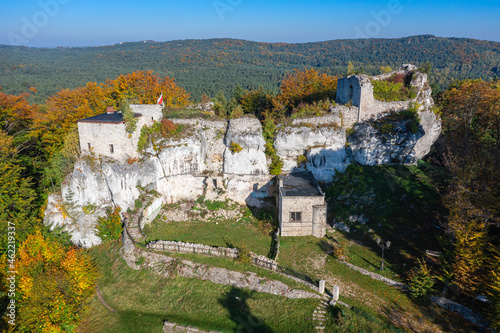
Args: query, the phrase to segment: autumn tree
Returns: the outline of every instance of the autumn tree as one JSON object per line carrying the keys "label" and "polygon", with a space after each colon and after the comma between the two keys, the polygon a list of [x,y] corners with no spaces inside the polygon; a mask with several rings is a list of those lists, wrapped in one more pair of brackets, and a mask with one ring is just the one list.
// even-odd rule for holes
{"label": "autumn tree", "polygon": [[0,154],[0,221],[1,219],[0,228],[0,254],[7,250],[7,229],[10,223],[16,226],[17,241],[23,240],[27,234],[31,232],[37,223],[35,208],[36,195],[31,178],[27,178],[23,176],[23,167],[19,165],[16,160],[8,156],[9,152],[14,148],[8,148],[2,147]]}
{"label": "autumn tree", "polygon": [[500,247],[496,247],[491,244],[492,254],[490,260],[489,275],[487,294],[491,301],[490,306],[490,310],[488,316],[491,322],[493,327],[498,330],[500,329]]}
{"label": "autumn tree", "polygon": [[273,96],[270,92],[265,90],[261,87],[257,88],[259,89],[244,92],[241,96],[241,104],[245,114],[254,114],[257,118],[262,118],[263,113],[268,110],[272,110],[274,106],[273,101]]}
{"label": "autumn tree", "polygon": [[478,80],[458,81],[442,94],[440,101],[445,139],[441,147],[441,159],[448,172],[449,178],[448,192],[444,202],[449,211],[446,228],[450,236],[451,250],[448,262],[449,272],[453,283],[466,295],[470,297],[486,292],[494,277],[489,273],[496,267],[491,262],[492,253],[500,248],[496,235],[500,226],[500,178],[498,172],[500,165],[500,88],[497,83]]}
{"label": "autumn tree", "polygon": [[18,330],[25,332],[71,332],[75,331],[89,299],[93,294],[97,276],[97,271],[89,256],[83,250],[72,247],[67,249],[55,240],[44,237],[39,231],[28,236],[18,249],[19,256],[17,270],[19,278],[18,291]]}
{"label": "autumn tree", "polygon": [[452,282],[459,288],[461,292],[471,297],[476,296],[485,278],[486,270],[486,261],[485,248],[488,243],[488,215],[473,205],[468,198],[468,194],[458,188],[454,191],[452,191],[447,195],[445,204],[450,212],[448,220],[448,230],[451,234],[453,247],[452,252],[452,259],[450,265],[452,277]]}
{"label": "autumn tree", "polygon": [[317,101],[329,99],[333,100],[335,99],[337,83],[337,78],[324,74],[319,74],[315,69],[310,69],[302,71],[296,70],[291,74],[288,74],[281,83],[281,92],[276,99],[278,103],[282,105],[288,110],[290,110],[301,102],[306,103],[310,103]]}
{"label": "autumn tree", "polygon": [[178,86],[173,79],[166,77],[162,78],[157,74],[155,74],[151,71],[138,71],[125,75],[121,75],[117,78],[113,80],[108,80],[104,86],[110,93],[110,97],[115,101],[128,100],[132,103],[145,104],[155,104],[160,94],[163,94],[163,103],[165,107],[177,107],[186,105],[189,101],[189,94],[183,88]]}
{"label": "autumn tree", "polygon": [[34,128],[33,135],[38,136],[48,157],[52,156],[62,145],[65,137],[71,128],[75,126],[76,122],[81,119],[93,116],[104,112],[107,105],[113,105],[114,101],[109,98],[109,94],[102,86],[95,83],[88,83],[85,87],[81,87],[71,90],[65,89],[48,98],[46,109],[41,110],[34,115]]}

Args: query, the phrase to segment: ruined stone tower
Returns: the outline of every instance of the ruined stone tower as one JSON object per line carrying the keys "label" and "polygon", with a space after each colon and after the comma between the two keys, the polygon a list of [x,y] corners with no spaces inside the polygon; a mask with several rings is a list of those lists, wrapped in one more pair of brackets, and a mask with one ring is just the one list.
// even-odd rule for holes
{"label": "ruined stone tower", "polygon": [[363,114],[367,113],[373,106],[375,102],[373,95],[373,86],[368,76],[364,75],[353,75],[339,79],[337,85],[337,93],[336,102],[340,104],[347,104],[352,101],[352,105],[359,108],[358,121],[364,118]]}

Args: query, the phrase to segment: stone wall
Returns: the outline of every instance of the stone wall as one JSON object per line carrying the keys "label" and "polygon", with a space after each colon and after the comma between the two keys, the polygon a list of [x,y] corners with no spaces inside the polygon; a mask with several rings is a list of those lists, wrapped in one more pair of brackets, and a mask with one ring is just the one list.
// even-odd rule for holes
{"label": "stone wall", "polygon": [[164,200],[160,197],[161,198],[157,198],[153,201],[152,201],[150,205],[146,207],[143,213],[143,217],[140,220],[140,227],[141,231],[143,229],[145,225],[151,223],[158,215],[162,207],[163,201]]}
{"label": "stone wall", "polygon": [[[239,250],[235,248],[215,247],[200,244],[172,241],[160,241],[149,242],[146,247],[149,249],[160,251],[187,253],[205,255],[217,257],[225,257],[235,259],[239,257]],[[277,262],[264,256],[259,255],[252,253],[250,253],[251,260],[254,265],[275,271],[278,267]]]}
{"label": "stone wall", "polygon": [[[309,197],[289,196],[291,197],[282,196],[281,191],[280,192],[279,199],[281,203],[280,206],[279,216],[281,236],[300,236],[313,235],[313,228],[314,206],[325,206],[325,201],[323,196]],[[298,223],[290,223],[290,212],[301,212],[302,221]],[[319,238],[320,237],[325,236],[319,223],[324,223],[325,233],[326,231],[326,214],[324,220],[324,222],[318,221],[314,229]],[[318,216],[321,215],[321,207],[317,212]]]}
{"label": "stone wall", "polygon": [[130,136],[125,129],[125,123],[98,123],[78,122],[78,128],[80,144],[82,154],[94,153],[98,156],[106,156],[117,160],[124,161],[129,158],[136,158],[140,156],[137,150],[137,143],[143,126],[150,126],[153,122],[162,120],[162,113],[161,106],[157,105],[144,105],[132,104],[130,106],[133,112],[141,114],[137,119],[136,129]]}
{"label": "stone wall", "polygon": [[[133,139],[128,137],[128,135],[125,130],[125,124],[93,123],[79,122],[78,125],[80,144],[82,154],[88,154],[93,153],[99,156],[107,156],[119,160],[125,160],[129,158],[139,157]],[[111,151],[110,145],[113,145],[113,154]]]}
{"label": "stone wall", "polygon": [[327,219],[327,206],[328,205],[325,204],[321,205],[317,205],[313,206],[313,218],[312,235],[319,238],[323,237],[326,233]]}

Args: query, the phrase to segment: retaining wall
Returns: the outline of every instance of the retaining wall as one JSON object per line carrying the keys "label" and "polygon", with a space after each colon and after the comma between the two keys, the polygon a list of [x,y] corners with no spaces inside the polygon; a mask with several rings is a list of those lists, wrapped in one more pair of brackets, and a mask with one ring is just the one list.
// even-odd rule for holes
{"label": "retaining wall", "polygon": [[[199,244],[190,243],[174,241],[159,241],[150,242],[145,246],[149,249],[171,252],[188,253],[206,255],[218,257],[225,257],[235,259],[239,257],[239,250],[235,248],[219,247],[215,247]],[[277,262],[264,256],[250,253],[251,260],[254,265],[275,271],[278,267]]]}

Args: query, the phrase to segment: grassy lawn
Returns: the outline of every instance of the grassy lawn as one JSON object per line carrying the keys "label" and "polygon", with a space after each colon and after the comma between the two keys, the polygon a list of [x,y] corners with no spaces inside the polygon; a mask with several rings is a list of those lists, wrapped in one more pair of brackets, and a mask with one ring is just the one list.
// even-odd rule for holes
{"label": "grassy lawn", "polygon": [[162,253],[172,257],[184,259],[203,264],[218,267],[225,268],[229,270],[241,272],[256,272],[259,276],[280,281],[286,284],[293,289],[299,289],[311,292],[317,292],[310,288],[306,285],[269,270],[258,267],[248,263],[239,262],[230,258],[218,257],[214,257],[184,253],[183,253],[157,252]]}
{"label": "grassy lawn", "polygon": [[[197,243],[212,246],[231,247],[235,247],[239,248],[245,246],[254,253],[266,256],[270,253],[272,238],[272,229],[264,219],[253,216],[251,212],[240,207],[235,207],[232,204],[231,209],[241,209],[243,216],[237,219],[231,219],[215,218],[208,221],[202,221],[195,219],[183,222],[167,221],[158,218],[144,228],[148,241],[157,240],[167,240]],[[213,202],[207,201],[201,208],[202,211],[214,211],[224,207]],[[199,205],[194,207],[200,209]]]}
{"label": "grassy lawn", "polygon": [[92,248],[90,251],[102,273],[98,283],[105,301],[118,312],[110,312],[102,305],[97,297],[92,300],[89,311],[79,328],[78,332],[162,332],[163,319],[208,330],[216,330],[224,332],[248,331],[263,332],[312,332],[312,314],[319,301],[310,299],[292,300],[283,297],[243,290],[228,286],[219,285],[196,279],[189,279],[178,277],[168,279],[160,277],[148,271],[136,271],[129,269],[119,255],[118,251],[120,246],[118,243],[109,243]]}
{"label": "grassy lawn", "polygon": [[[340,300],[352,306],[353,310],[340,307],[331,310],[328,317],[326,332],[398,332],[398,327],[404,331],[433,332],[439,330],[461,332],[471,332],[478,331],[477,327],[458,316],[429,304],[422,305],[416,303],[406,294],[380,281],[377,281],[350,269],[336,260],[332,255],[328,254],[324,244],[328,239],[319,239],[312,237],[282,237],[280,251],[278,260],[280,264],[288,266],[298,271],[305,272],[314,278],[321,278],[326,280],[328,290],[334,285],[340,285]],[[390,265],[386,271],[390,272]]]}

